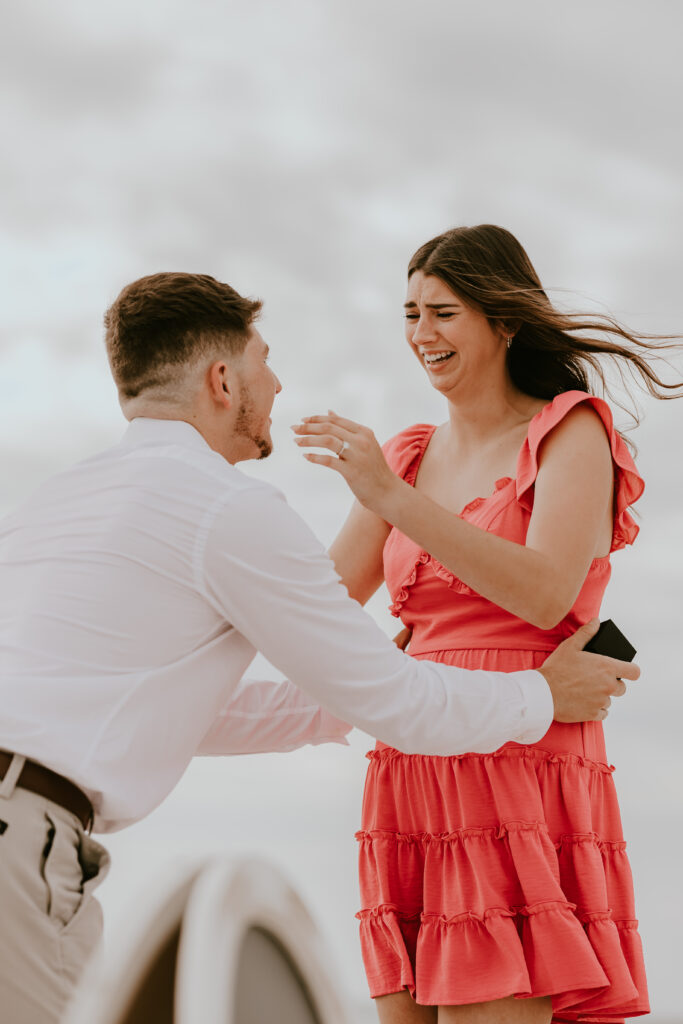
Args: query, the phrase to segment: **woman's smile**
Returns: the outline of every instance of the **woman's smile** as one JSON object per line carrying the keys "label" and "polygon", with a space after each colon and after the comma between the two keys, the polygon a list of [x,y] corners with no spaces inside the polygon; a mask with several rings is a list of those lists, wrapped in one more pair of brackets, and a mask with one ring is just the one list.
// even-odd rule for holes
{"label": "woman's smile", "polygon": [[420,352],[427,366],[430,367],[434,366],[438,362],[443,362],[447,359],[450,359],[452,355],[457,354],[454,352],[423,352],[421,348]]}
{"label": "woman's smile", "polygon": [[431,371],[438,372],[456,353],[453,351],[442,350],[444,351],[424,351],[420,348],[420,354],[427,369]]}

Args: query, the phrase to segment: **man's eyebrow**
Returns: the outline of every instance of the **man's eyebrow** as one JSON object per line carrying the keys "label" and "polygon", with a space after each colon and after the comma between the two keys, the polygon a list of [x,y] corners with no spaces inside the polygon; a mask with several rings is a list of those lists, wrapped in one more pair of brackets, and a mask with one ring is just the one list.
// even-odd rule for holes
{"label": "man's eyebrow", "polygon": [[[461,304],[456,302],[457,303],[444,303],[438,304],[434,303],[426,304],[427,308],[433,309],[454,308],[460,308]],[[404,303],[404,308],[416,308],[418,304],[413,301],[408,302]]]}

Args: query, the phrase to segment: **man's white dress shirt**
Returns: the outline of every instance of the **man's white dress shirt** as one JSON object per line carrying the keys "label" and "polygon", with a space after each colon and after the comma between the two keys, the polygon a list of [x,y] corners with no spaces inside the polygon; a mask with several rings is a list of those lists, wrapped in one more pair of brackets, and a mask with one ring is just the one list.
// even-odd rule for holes
{"label": "man's white dress shirt", "polygon": [[[508,674],[477,672],[415,660],[399,651],[355,601],[350,600],[321,544],[276,488],[250,478],[213,451],[194,427],[180,420],[133,419],[121,443],[48,480],[25,504],[0,523],[0,748],[27,755],[73,780],[92,798],[96,831],[113,831],[147,814],[169,793],[194,755],[288,750],[305,744],[344,739],[350,722],[404,752],[442,755],[495,749],[505,741],[534,742],[544,734],[552,719],[552,700],[545,679],[535,670]],[[250,681],[242,678],[257,649],[293,682]]]}

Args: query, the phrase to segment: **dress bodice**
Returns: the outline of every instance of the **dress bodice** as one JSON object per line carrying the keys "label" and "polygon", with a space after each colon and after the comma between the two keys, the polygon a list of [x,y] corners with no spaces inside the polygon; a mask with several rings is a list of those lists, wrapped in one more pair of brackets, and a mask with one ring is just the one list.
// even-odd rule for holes
{"label": "dress bodice", "polygon": [[[384,548],[385,577],[392,600],[391,611],[413,630],[410,653],[419,657],[434,651],[511,649],[547,652],[598,613],[611,572],[609,555],[594,559],[576,601],[564,619],[553,630],[543,630],[500,608],[473,590],[401,532],[393,528]],[[644,486],[622,436],[615,430],[610,408],[605,401],[578,390],[560,394],[532,418],[517,461],[516,476],[498,479],[492,494],[472,500],[459,516],[484,530],[524,545],[533,508],[534,485],[538,469],[538,453],[542,440],[578,403],[589,403],[602,420],[610,442],[614,471],[614,525],[611,552],[633,542],[639,530],[627,508],[641,496]],[[391,469],[413,486],[420,463],[436,427],[419,423],[399,433],[383,447]]]}

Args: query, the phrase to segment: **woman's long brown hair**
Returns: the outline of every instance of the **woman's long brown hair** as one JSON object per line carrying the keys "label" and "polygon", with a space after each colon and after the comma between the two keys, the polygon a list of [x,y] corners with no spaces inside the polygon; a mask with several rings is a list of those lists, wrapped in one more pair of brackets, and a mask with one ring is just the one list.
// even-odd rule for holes
{"label": "woman's long brown hair", "polygon": [[439,278],[467,304],[484,313],[490,321],[503,323],[512,338],[507,355],[508,370],[514,384],[525,394],[549,400],[567,390],[591,391],[589,367],[595,372],[606,392],[610,392],[599,356],[607,356],[616,361],[624,384],[624,361],[637,382],[658,400],[680,397],[683,382],[667,383],[656,373],[646,355],[656,350],[679,347],[680,337],[637,333],[631,331],[607,315],[560,312],[552,305],[526,252],[514,236],[504,228],[486,224],[473,227],[457,227],[432,239],[419,248],[410,261],[408,277],[418,270]]}

